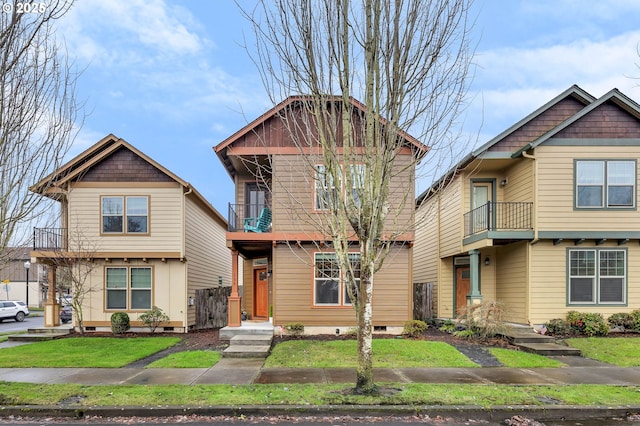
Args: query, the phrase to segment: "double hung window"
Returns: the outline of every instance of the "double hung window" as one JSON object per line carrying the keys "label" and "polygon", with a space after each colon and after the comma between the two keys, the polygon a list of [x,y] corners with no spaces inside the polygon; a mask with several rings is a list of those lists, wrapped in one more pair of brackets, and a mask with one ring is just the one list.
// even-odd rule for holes
{"label": "double hung window", "polygon": [[569,253],[568,266],[568,300],[569,304],[626,304],[626,283],[627,279],[626,250],[616,249],[570,249]]}
{"label": "double hung window", "polygon": [[[342,191],[343,184],[346,185],[343,181],[342,167],[338,171],[338,177],[337,181],[324,165],[317,165],[315,172],[315,195],[314,206],[315,210],[329,210],[331,206],[331,201],[337,203],[339,199],[340,191]],[[346,196],[350,195],[353,201],[354,207],[360,207],[362,194],[364,189],[366,166],[363,164],[351,164],[349,168],[351,188],[344,188]],[[346,193],[350,190],[350,194]]]}
{"label": "double hung window", "polygon": [[106,292],[106,310],[146,310],[151,308],[152,272],[150,267],[107,267],[105,270]]}
{"label": "double hung window", "polygon": [[[315,253],[314,296],[314,305],[319,306],[342,306],[351,304],[346,284],[347,281],[346,272],[341,270],[335,253]],[[360,253],[350,253],[349,258],[351,270],[355,279],[356,285],[359,288],[360,276]]]}
{"label": "double hung window", "polygon": [[593,208],[635,208],[636,176],[636,162],[629,160],[577,160],[575,164],[576,208],[582,209]]}
{"label": "double hung window", "polygon": [[147,196],[104,196],[101,200],[102,208],[102,234],[144,234],[148,233],[149,204],[149,200]]}

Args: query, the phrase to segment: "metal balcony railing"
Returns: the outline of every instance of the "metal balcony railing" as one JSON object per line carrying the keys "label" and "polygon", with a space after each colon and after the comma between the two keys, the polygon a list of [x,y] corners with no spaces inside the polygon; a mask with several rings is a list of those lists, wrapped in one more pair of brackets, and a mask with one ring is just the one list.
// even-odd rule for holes
{"label": "metal balcony railing", "polygon": [[485,231],[516,231],[533,230],[532,217],[533,203],[529,202],[488,202],[488,203],[464,214],[464,236],[467,237]]}
{"label": "metal balcony railing", "polygon": [[34,228],[33,241],[33,251],[43,250],[45,251],[62,250],[67,248],[67,228]]}
{"label": "metal balcony railing", "polygon": [[247,232],[245,229],[245,219],[250,219],[248,222],[249,225],[256,226],[259,216],[264,208],[270,209],[270,205],[266,204],[229,204],[228,221],[228,228],[229,232]]}

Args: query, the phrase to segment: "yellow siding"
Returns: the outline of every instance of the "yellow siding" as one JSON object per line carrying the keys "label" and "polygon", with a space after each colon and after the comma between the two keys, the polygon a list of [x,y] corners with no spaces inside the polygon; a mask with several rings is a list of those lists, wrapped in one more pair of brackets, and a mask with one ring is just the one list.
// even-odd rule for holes
{"label": "yellow siding", "polygon": [[463,213],[462,208],[464,192],[462,186],[464,180],[458,177],[445,188],[442,192],[440,204],[440,257],[442,258],[459,254],[461,249],[461,245],[463,234]]}
{"label": "yellow siding", "polygon": [[[305,246],[301,248],[278,245],[273,251],[275,268],[273,279],[274,291],[278,296],[274,321],[277,326],[293,322],[301,322],[308,326],[355,326],[355,315],[352,307],[313,307],[313,300],[313,246]],[[411,250],[404,247],[392,249],[382,268],[374,277],[373,320],[374,325],[385,326],[402,326],[412,315],[411,277],[409,271]]]}
{"label": "yellow siding", "polygon": [[[497,201],[512,202],[534,202],[534,178],[533,169],[534,164],[533,160],[527,159],[521,159],[505,171],[504,176],[507,180],[507,184],[503,187],[498,185],[499,191],[502,191],[502,194]],[[499,184],[500,179],[497,180]]]}
{"label": "yellow siding", "polygon": [[414,282],[418,283],[437,282],[438,274],[437,268],[438,262],[438,235],[439,231],[438,226],[439,221],[438,212],[438,198],[437,196],[430,199],[419,208],[416,213],[416,223],[414,253],[413,268],[413,276]]}
{"label": "yellow siding", "polygon": [[[186,274],[186,264],[176,260],[168,260],[167,262],[155,261],[144,262],[140,261],[123,262],[114,260],[107,263],[100,261],[95,261],[95,267],[86,283],[86,294],[83,306],[84,322],[109,322],[113,311],[105,311],[105,286],[104,281],[105,267],[132,267],[139,266],[152,268],[153,281],[152,286],[152,305],[158,306],[170,317],[170,321],[176,321],[186,325],[187,318],[184,285],[184,278]],[[131,321],[137,321],[139,316],[142,312],[127,311]],[[187,309],[195,310],[194,306]]]}
{"label": "yellow siding", "polygon": [[491,263],[495,263],[496,273],[496,293],[494,298],[484,292],[484,280],[483,283],[483,300],[496,300],[506,305],[505,316],[506,321],[521,323],[528,323],[527,301],[528,287],[527,283],[528,253],[529,244],[526,242],[519,243],[497,248],[497,255],[494,262],[493,258]]}
{"label": "yellow siding", "polygon": [[454,318],[454,286],[453,288],[454,277],[453,258],[446,258],[439,261],[440,271],[440,276],[437,289],[438,291],[437,301],[438,300],[437,314],[439,318]]}
{"label": "yellow siding", "polygon": [[[185,220],[187,271],[187,283],[186,296],[195,296],[195,290],[209,288],[218,287],[220,278],[223,286],[231,286],[231,252],[226,246],[226,228],[212,217],[190,198],[185,198],[185,205],[186,209]],[[195,324],[195,309],[189,309],[189,324]]]}
{"label": "yellow siding", "polygon": [[[73,188],[69,194],[69,229],[71,233],[81,230],[84,239],[95,243],[94,251],[107,252],[133,252],[137,251],[146,252],[176,252],[183,253],[183,196],[181,188],[176,184],[176,188],[146,188],[142,187],[110,188]],[[150,235],[117,235],[101,236],[101,197],[110,195],[125,196],[132,195],[149,196],[149,227]]]}
{"label": "yellow siding", "polygon": [[582,312],[599,312],[606,316],[619,312],[629,312],[640,307],[640,288],[637,284],[640,280],[640,263],[636,261],[640,256],[640,248],[637,243],[620,246],[615,242],[607,243],[597,246],[597,248],[622,248],[627,250],[628,285],[627,306],[567,306],[567,248],[595,248],[594,243],[588,241],[576,247],[571,241],[555,245],[550,241],[541,241],[531,247],[532,251],[530,274],[530,286],[531,308],[530,323],[535,324],[541,324],[555,318],[565,318],[567,311],[576,310]]}
{"label": "yellow siding", "polygon": [[537,210],[539,231],[626,231],[640,228],[640,216],[637,210],[574,210],[574,159],[630,159],[637,160],[640,155],[640,146],[613,146],[593,147],[549,146],[541,145],[535,152],[538,164],[538,205]]}

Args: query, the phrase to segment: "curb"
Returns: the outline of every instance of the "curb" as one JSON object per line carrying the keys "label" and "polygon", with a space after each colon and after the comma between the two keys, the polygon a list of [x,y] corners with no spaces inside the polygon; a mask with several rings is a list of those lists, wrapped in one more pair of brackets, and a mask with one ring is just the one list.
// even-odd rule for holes
{"label": "curb", "polygon": [[613,419],[624,419],[630,415],[640,413],[640,406],[620,406],[616,407],[600,406],[496,406],[485,408],[478,406],[410,406],[406,405],[386,406],[350,405],[338,406],[330,405],[318,406],[296,405],[272,406],[267,405],[225,406],[203,406],[199,407],[179,406],[150,407],[118,406],[27,406],[0,406],[0,417],[16,416],[29,417],[60,417],[80,419],[88,416],[107,417],[167,417],[188,415],[237,417],[242,416],[336,416],[369,417],[395,416],[399,417],[412,416],[440,417],[457,419],[492,420],[499,420],[518,415],[530,417],[538,420],[575,421]]}

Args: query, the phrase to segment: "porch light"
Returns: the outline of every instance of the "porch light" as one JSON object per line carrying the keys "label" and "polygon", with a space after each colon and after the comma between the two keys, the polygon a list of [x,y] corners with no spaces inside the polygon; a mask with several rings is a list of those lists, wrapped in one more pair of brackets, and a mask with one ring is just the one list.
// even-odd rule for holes
{"label": "porch light", "polygon": [[188,300],[188,304],[189,306],[193,306],[195,304],[195,300],[193,296],[189,296]]}
{"label": "porch light", "polygon": [[491,265],[490,264],[490,258],[487,256],[484,261],[484,264],[487,266]]}

